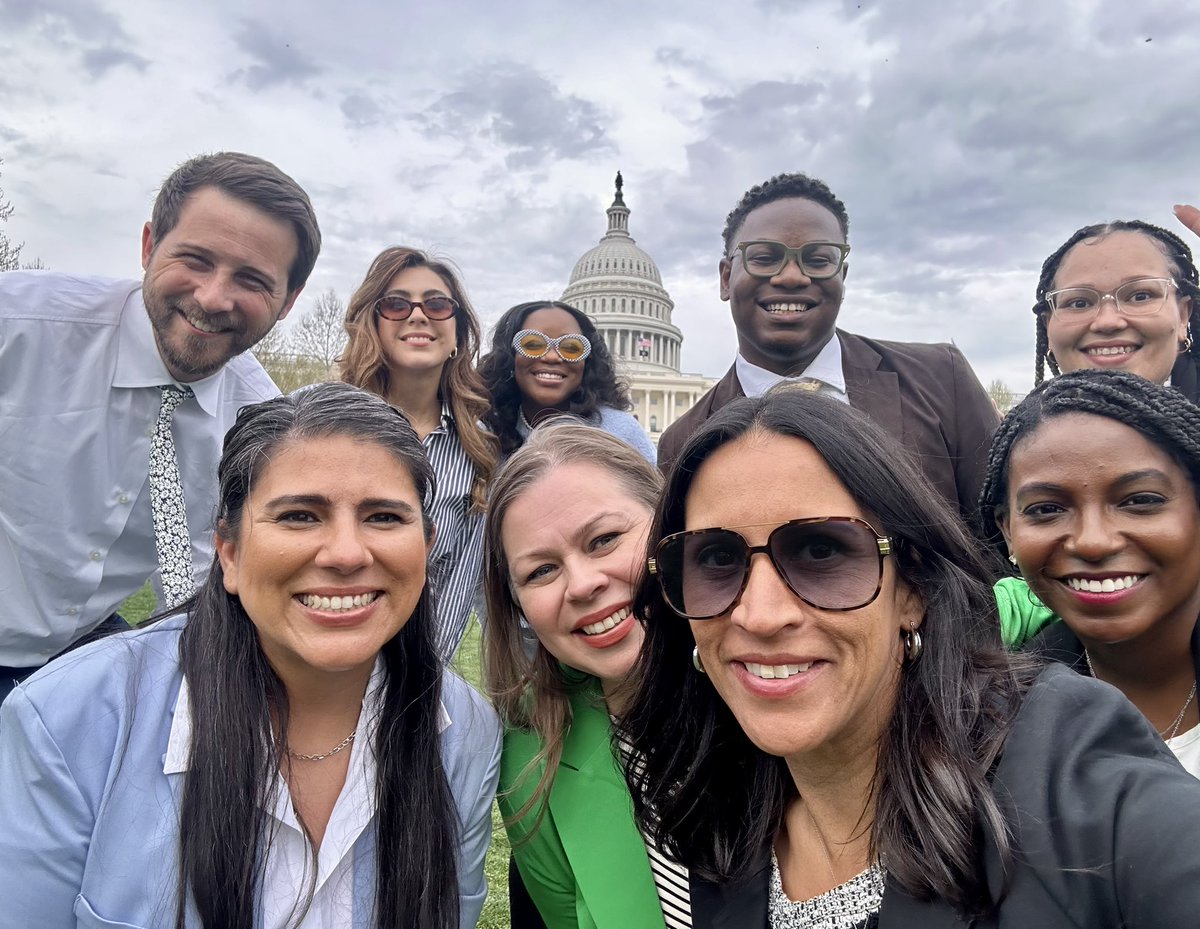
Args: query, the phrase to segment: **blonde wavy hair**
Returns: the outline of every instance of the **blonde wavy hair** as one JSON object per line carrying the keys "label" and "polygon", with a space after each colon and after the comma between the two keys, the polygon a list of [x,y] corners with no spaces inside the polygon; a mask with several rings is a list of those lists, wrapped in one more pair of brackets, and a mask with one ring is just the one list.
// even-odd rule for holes
{"label": "blonde wavy hair", "polygon": [[374,259],[363,281],[351,297],[346,311],[345,326],[348,336],[347,348],[338,361],[343,381],[387,399],[391,375],[386,363],[374,311],[375,302],[387,293],[389,284],[400,272],[410,268],[426,267],[442,279],[450,295],[460,306],[456,314],[456,354],[443,365],[438,395],[450,407],[463,448],[475,467],[476,476],[472,492],[473,507],[481,512],[485,506],[487,488],[499,461],[499,442],[479,425],[490,409],[490,399],[475,365],[481,342],[480,325],[457,274],[447,261],[439,260],[418,249],[402,246],[386,248]]}
{"label": "blonde wavy hair", "polygon": [[640,452],[599,428],[579,422],[575,417],[561,416],[535,428],[527,440],[500,468],[493,486],[485,523],[484,584],[488,616],[482,644],[484,685],[496,711],[506,726],[530,730],[537,734],[542,746],[520,777],[529,777],[544,763],[542,774],[528,801],[509,820],[510,825],[538,807],[537,819],[531,833],[544,815],[547,797],[561,759],[564,741],[572,720],[569,692],[573,684],[563,666],[539,641],[531,655],[527,652],[521,626],[521,612],[512,589],[502,530],[508,509],[539,480],[564,465],[583,463],[592,465],[611,475],[628,495],[654,513],[662,483],[662,475]]}

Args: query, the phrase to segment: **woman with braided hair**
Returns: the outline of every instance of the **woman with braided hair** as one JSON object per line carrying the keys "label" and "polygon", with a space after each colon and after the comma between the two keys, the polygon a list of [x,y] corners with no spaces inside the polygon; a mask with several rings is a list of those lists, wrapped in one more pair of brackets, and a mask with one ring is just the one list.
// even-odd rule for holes
{"label": "woman with braided hair", "polygon": [[[1035,386],[1043,382],[1047,363],[1054,374],[1092,368],[1126,370],[1159,384],[1170,383],[1194,402],[1200,399],[1200,347],[1195,340],[1200,331],[1200,284],[1190,248],[1178,235],[1166,229],[1136,220],[1092,225],[1079,229],[1043,263],[1033,310],[1036,316]],[[1200,210],[1182,205],[1175,210],[1181,220],[1200,235]]]}
{"label": "woman with braided hair", "polygon": [[1058,377],[1039,387],[1009,413],[995,436],[981,498],[983,529],[1005,547],[1028,584],[1024,612],[1018,596],[1001,603],[1007,641],[1023,638],[1019,628],[1034,604],[1030,592],[1063,621],[1047,625],[1028,647],[1118,688],[1137,706],[1188,770],[1200,777],[1200,707],[1195,698],[1200,669],[1200,430],[1200,409],[1176,391],[1127,372],[1082,370]]}

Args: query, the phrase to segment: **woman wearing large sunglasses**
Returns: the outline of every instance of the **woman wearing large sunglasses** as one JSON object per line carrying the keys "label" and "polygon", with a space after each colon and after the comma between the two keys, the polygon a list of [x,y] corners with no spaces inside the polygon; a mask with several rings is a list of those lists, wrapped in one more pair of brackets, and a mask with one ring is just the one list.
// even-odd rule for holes
{"label": "woman wearing large sunglasses", "polygon": [[479,588],[484,506],[487,485],[500,455],[495,437],[479,426],[489,407],[487,394],[474,363],[480,344],[480,325],[459,280],[449,264],[411,247],[393,246],[378,254],[348,304],[345,325],[350,339],[341,361],[342,380],[381,396],[406,415],[420,436],[436,476],[436,492],[429,509],[436,533],[429,569],[439,592],[436,643],[441,656],[452,658],[464,633]]}
{"label": "woman wearing large sunglasses", "polygon": [[[643,625],[629,607],[644,565],[645,540],[661,482],[657,469],[626,443],[595,428],[564,420],[543,426],[499,469],[488,510],[485,579],[488,611],[483,663],[488,690],[506,727],[499,798],[520,879],[512,881],[513,929],[577,929],[661,929],[688,928],[687,879],[683,871],[649,850],[634,821],[609,718],[622,709],[622,688],[642,645]],[[537,912],[521,909],[525,890]]]}
{"label": "woman wearing large sunglasses", "polygon": [[480,361],[480,372],[492,398],[492,408],[484,421],[499,439],[502,454],[516,450],[539,422],[562,413],[572,414],[636,447],[652,464],[656,460],[655,449],[638,420],[628,411],[632,406],[626,385],[617,377],[610,353],[589,316],[569,304],[553,301],[537,301],[516,305],[504,313],[493,330],[492,350]]}
{"label": "woman wearing large sunglasses", "polygon": [[1190,924],[1200,903],[1200,784],[1183,771],[1142,717],[1119,693],[1053,665],[1044,668],[1001,650],[988,566],[970,535],[919,475],[903,450],[862,414],[836,401],[791,390],[728,405],[688,442],[670,476],[649,537],[654,559],[633,607],[645,617],[646,642],[635,673],[637,688],[620,727],[643,763],[626,767],[637,814],[654,841],[690,869],[694,926],[983,927],[1171,926]]}

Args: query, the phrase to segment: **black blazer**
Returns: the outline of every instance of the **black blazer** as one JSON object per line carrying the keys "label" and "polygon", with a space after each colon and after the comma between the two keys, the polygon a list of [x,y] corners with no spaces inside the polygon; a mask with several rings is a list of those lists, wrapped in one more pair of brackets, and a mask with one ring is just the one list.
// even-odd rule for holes
{"label": "black blazer", "polygon": [[[1200,782],[1185,771],[1139,712],[1116,689],[1050,663],[1032,686],[1014,723],[993,778],[993,791],[1014,835],[1015,858],[1000,905],[993,916],[965,923],[946,901],[917,901],[889,880],[878,920],[879,929],[1138,929],[1179,929],[1200,925]],[[740,884],[716,885],[693,877],[691,884],[694,929],[766,929],[770,851],[764,850],[758,870]],[[1001,864],[994,852],[985,858],[986,875],[994,897],[1004,888]]]}
{"label": "black blazer", "polygon": [[[838,330],[836,336],[841,342],[843,371],[850,405],[863,411],[916,456],[916,461],[938,491],[971,523],[975,519],[979,492],[982,486],[992,437],[1001,416],[958,348],[948,344],[905,343],[874,340]],[[715,412],[733,400],[745,396],[733,366],[716,385],[663,433],[658,446],[658,465],[666,474],[687,440]]]}

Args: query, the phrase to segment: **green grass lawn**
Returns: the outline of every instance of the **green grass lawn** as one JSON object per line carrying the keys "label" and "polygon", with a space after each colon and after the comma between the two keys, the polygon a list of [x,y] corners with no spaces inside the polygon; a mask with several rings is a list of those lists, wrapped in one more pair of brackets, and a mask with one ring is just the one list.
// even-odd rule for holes
{"label": "green grass lawn", "polygon": [[[510,848],[497,806],[492,803],[493,839],[486,859],[485,868],[489,887],[488,896],[477,929],[509,929],[510,921],[507,885],[507,871]],[[454,670],[478,689],[481,689],[481,674],[480,629],[473,617],[453,663]],[[148,584],[123,604],[119,611],[124,618],[135,626],[154,612],[156,602],[153,588]]]}

